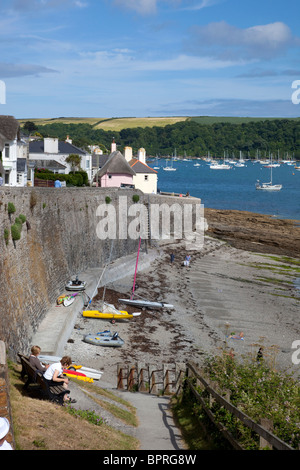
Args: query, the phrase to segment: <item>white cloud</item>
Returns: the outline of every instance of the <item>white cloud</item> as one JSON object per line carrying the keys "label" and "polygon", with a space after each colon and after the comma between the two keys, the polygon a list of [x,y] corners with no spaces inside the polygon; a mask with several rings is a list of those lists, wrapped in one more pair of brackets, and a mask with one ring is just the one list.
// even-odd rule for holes
{"label": "white cloud", "polygon": [[[183,7],[180,9],[185,10],[195,11],[200,10],[204,8],[210,7],[214,5],[224,1],[225,0],[203,0],[200,2],[197,0],[191,0],[187,2],[183,2]],[[184,4],[187,3],[187,5]]]}
{"label": "white cloud", "polygon": [[116,4],[135,11],[138,13],[143,14],[151,14],[156,12],[157,4],[157,0],[114,0],[115,5]]}
{"label": "white cloud", "polygon": [[199,10],[208,7],[225,0],[160,0],[114,0],[115,4],[122,6],[128,9],[133,10],[140,14],[146,15],[153,14],[157,12],[158,6],[168,4],[177,8],[180,7],[181,10]]}
{"label": "white cloud", "polygon": [[42,73],[57,73],[57,71],[43,66],[32,64],[21,64],[1,63],[0,61],[0,74],[1,78],[22,77],[30,75],[38,75]]}
{"label": "white cloud", "polygon": [[185,46],[195,53],[216,56],[225,60],[237,57],[248,59],[263,58],[270,58],[278,56],[290,46],[299,45],[298,38],[293,38],[290,28],[282,22],[276,22],[268,24],[254,26],[243,29],[229,24],[224,21],[220,21],[203,26],[194,26],[191,31],[192,38],[188,43],[193,45]]}

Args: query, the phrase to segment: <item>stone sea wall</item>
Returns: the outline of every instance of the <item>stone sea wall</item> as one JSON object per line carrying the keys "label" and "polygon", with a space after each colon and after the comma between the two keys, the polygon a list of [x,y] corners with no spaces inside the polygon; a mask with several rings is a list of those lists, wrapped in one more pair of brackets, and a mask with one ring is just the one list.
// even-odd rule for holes
{"label": "stone sea wall", "polygon": [[[170,205],[176,203],[182,205],[191,202],[190,198],[150,195],[146,195],[136,190],[109,188],[15,188],[1,187],[0,193],[0,340],[5,342],[9,357],[14,358],[19,351],[28,350],[31,338],[46,313],[64,289],[66,282],[72,277],[89,268],[104,266],[111,254],[111,261],[131,253],[136,252],[138,241],[129,237],[115,239],[112,252],[110,239],[100,239],[98,231],[100,216],[97,212],[98,207],[106,207],[115,212],[117,225],[121,216],[120,205],[120,196],[122,200],[122,211],[128,211],[133,204],[133,195],[139,194],[139,202],[148,206],[152,202],[158,204],[165,203]],[[20,240],[13,241],[11,235],[11,227],[21,213],[27,218],[22,227]],[[13,204],[16,211],[10,215],[8,209]],[[129,224],[131,219],[122,218],[122,224]],[[124,199],[127,204],[124,210]],[[193,202],[201,203],[199,199]],[[8,240],[4,235],[9,234]]]}

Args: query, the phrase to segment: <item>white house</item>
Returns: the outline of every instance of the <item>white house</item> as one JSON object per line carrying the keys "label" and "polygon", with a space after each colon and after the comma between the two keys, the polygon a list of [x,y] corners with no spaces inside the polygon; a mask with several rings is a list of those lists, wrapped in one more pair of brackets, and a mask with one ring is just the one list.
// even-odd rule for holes
{"label": "white house", "polygon": [[58,138],[52,138],[48,137],[41,140],[29,142],[29,160],[31,164],[34,161],[55,161],[64,166],[65,168],[64,173],[67,174],[71,172],[71,165],[66,162],[66,158],[71,154],[79,155],[81,158],[81,167],[88,175],[89,182],[92,182],[92,155],[73,145],[71,140],[68,138],[64,141],[59,141]]}
{"label": "white house", "polygon": [[20,139],[20,126],[18,121],[12,116],[2,116],[0,118],[0,173],[3,180],[2,184],[6,186],[27,186],[27,167],[28,145]]}
{"label": "white house", "polygon": [[133,177],[133,183],[136,189],[140,189],[143,193],[157,193],[157,172],[146,164],[146,152],[144,148],[139,148],[137,158],[132,158],[132,147],[125,147],[124,151],[125,157],[129,164],[131,168],[135,171],[135,175]]}

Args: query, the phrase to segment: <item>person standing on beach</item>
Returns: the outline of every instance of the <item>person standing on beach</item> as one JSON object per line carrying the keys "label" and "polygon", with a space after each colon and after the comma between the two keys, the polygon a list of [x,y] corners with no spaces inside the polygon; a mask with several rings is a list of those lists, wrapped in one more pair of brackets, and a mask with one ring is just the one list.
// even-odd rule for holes
{"label": "person standing on beach", "polygon": [[186,255],[184,263],[184,265],[189,267],[190,262],[191,258],[191,257],[190,255]]}
{"label": "person standing on beach", "polygon": [[263,349],[261,346],[258,351],[256,359],[258,364],[259,363],[262,361],[263,357]]}

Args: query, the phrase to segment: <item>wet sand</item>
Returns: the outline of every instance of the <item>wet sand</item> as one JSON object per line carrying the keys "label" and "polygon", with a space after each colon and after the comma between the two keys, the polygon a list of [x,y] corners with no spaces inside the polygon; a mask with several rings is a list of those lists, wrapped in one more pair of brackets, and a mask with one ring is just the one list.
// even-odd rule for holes
{"label": "wet sand", "polygon": [[[114,325],[106,320],[86,318],[79,314],[73,331],[63,353],[71,355],[73,360],[80,361],[87,366],[105,370],[101,383],[116,386],[117,380],[117,364],[133,364],[140,362],[161,365],[162,362],[186,362],[190,361],[201,363],[208,354],[220,354],[222,349],[233,349],[237,359],[242,359],[246,355],[255,358],[259,347],[264,345],[264,357],[278,369],[291,371],[297,374],[299,366],[292,364],[293,342],[300,339],[299,309],[300,303],[299,293],[292,282],[297,274],[294,264],[284,264],[278,254],[273,258],[267,253],[262,254],[235,248],[220,240],[206,236],[203,248],[198,251],[190,251],[191,257],[190,267],[182,266],[185,255],[185,245],[181,243],[165,243],[158,247],[159,256],[152,262],[150,268],[138,272],[136,298],[165,301],[174,305],[173,310],[143,310],[140,316],[129,320],[117,321]],[[106,287],[105,300],[118,308],[131,312],[139,309],[120,305],[117,300],[121,297],[129,297],[133,281],[133,275],[124,278],[112,285]],[[121,348],[106,348],[85,343],[83,340],[84,334],[95,333],[109,328],[112,332],[117,331],[125,343]],[[100,308],[102,290],[101,288],[91,304],[92,309]],[[243,331],[243,340],[229,338],[231,333],[238,334]],[[170,262],[171,251],[175,254],[174,264]]]}

